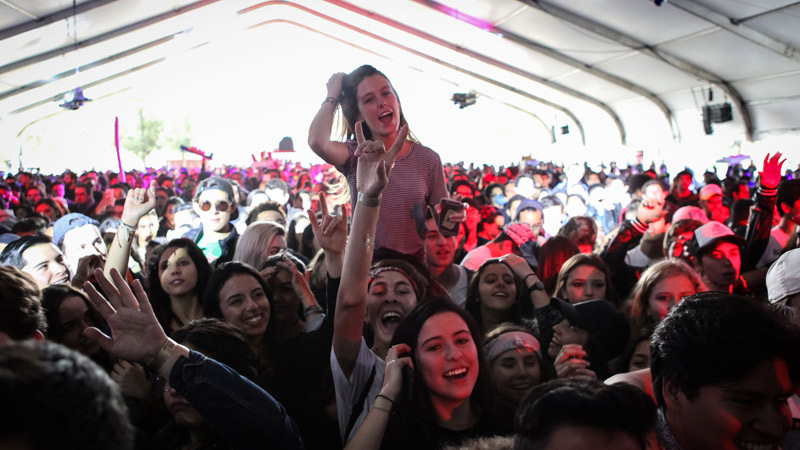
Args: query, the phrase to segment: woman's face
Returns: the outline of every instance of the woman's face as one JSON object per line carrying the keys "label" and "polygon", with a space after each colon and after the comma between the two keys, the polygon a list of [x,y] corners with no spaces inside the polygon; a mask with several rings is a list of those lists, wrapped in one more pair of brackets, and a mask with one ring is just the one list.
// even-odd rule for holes
{"label": "woman's face", "polygon": [[650,351],[650,341],[646,339],[636,345],[634,352],[630,360],[628,368],[628,372],[630,372],[648,368],[650,367],[651,352]]}
{"label": "woman's face", "polygon": [[225,282],[219,294],[219,304],[222,315],[224,321],[239,328],[246,337],[261,337],[266,331],[270,316],[270,306],[265,292],[258,280],[247,274],[235,274]]}
{"label": "woman's face", "polygon": [[367,320],[374,332],[376,341],[386,343],[390,342],[399,323],[417,304],[417,298],[413,286],[405,276],[399,272],[390,269],[377,275],[369,287],[367,298]]}
{"label": "woman's face", "polygon": [[282,251],[287,249],[288,246],[285,237],[282,235],[275,235],[271,241],[267,250],[267,256],[272,256]]}
{"label": "woman's face", "polygon": [[356,90],[356,97],[359,114],[359,120],[364,120],[372,133],[373,139],[377,139],[394,134],[399,130],[401,109],[399,102],[388,80],[380,74],[375,74],[362,79]]}
{"label": "woman's face", "polygon": [[547,352],[550,357],[555,358],[558,354],[564,345],[573,344],[584,346],[588,339],[588,333],[584,330],[571,325],[567,319],[565,319],[553,327],[554,335]]}
{"label": "woman's face", "polygon": [[516,287],[513,274],[506,264],[498,263],[489,265],[483,270],[479,279],[478,290],[480,303],[483,308],[496,311],[505,311],[511,308],[516,301]]}
{"label": "woman's face", "polygon": [[568,276],[563,294],[569,302],[574,304],[591,300],[604,300],[606,297],[606,278],[604,272],[592,265],[584,264],[573,269]]}
{"label": "woman's face", "polygon": [[491,378],[495,394],[514,404],[518,404],[531,389],[540,383],[541,375],[541,368],[538,356],[535,352],[522,351],[518,349],[510,349],[498,356],[491,364]]}
{"label": "woman's face", "polygon": [[417,369],[420,373],[435,405],[438,400],[450,402],[469,399],[477,380],[479,372],[478,351],[467,324],[456,312],[443,312],[431,316],[424,324],[417,339],[416,358]]}
{"label": "woman's face", "polygon": [[273,303],[274,309],[273,313],[277,322],[287,326],[294,325],[299,320],[298,309],[300,301],[292,286],[292,275],[287,269],[280,269],[270,281],[273,294]]}
{"label": "woman's face", "polygon": [[89,309],[84,300],[80,297],[76,295],[67,295],[62,302],[59,308],[58,314],[61,327],[61,343],[67,347],[77,351],[89,357],[94,356],[101,348],[92,340],[82,335],[83,331],[88,327],[95,327],[99,325],[92,321],[89,315]]}
{"label": "woman's face", "polygon": [[198,275],[197,267],[185,248],[172,247],[164,251],[159,261],[158,272],[162,288],[169,296],[180,296],[185,295],[194,291],[197,285]]}
{"label": "woman's face", "polygon": [[484,232],[488,235],[493,238],[499,234],[503,227],[505,223],[505,218],[501,215],[497,215],[494,219],[490,221],[484,222],[483,227]]}
{"label": "woman's face", "polygon": [[647,306],[648,314],[654,323],[658,323],[664,319],[669,311],[680,303],[684,297],[692,295],[696,293],[696,287],[689,277],[680,274],[669,277],[663,279],[654,285],[647,300]]}

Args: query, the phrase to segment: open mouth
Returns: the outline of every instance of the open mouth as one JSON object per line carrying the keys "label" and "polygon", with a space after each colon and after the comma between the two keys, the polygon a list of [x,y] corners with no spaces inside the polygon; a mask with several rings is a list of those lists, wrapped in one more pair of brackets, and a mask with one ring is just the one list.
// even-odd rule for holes
{"label": "open mouth", "polygon": [[379,116],[379,120],[384,123],[390,123],[393,117],[393,113],[390,111],[388,111],[383,113]]}
{"label": "open mouth", "polygon": [[243,319],[243,322],[247,325],[251,326],[255,326],[260,325],[263,321],[264,317],[263,314],[259,314]]}
{"label": "open mouth", "polygon": [[381,323],[384,325],[397,325],[401,321],[402,317],[398,312],[391,311],[384,314],[381,318]]}
{"label": "open mouth", "polygon": [[463,367],[462,368],[454,369],[448,371],[444,373],[444,378],[451,380],[458,380],[467,377],[468,369]]}

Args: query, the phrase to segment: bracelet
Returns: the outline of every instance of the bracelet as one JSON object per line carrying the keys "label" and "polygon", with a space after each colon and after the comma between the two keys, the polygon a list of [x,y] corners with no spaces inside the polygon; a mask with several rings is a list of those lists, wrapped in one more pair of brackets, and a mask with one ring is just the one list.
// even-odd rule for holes
{"label": "bracelet", "polygon": [[322,102],[321,106],[322,106],[326,103],[331,103],[334,107],[335,108],[337,107],[339,103],[337,99],[333,97],[328,97]]}
{"label": "bracelet", "polygon": [[533,272],[531,272],[523,278],[523,283],[526,283],[528,278],[528,277],[532,276],[536,276],[537,275]]}
{"label": "bracelet", "polygon": [[372,407],[381,410],[391,414],[394,404],[393,400],[382,394],[378,394],[375,399]]}
{"label": "bracelet", "polygon": [[367,207],[378,207],[381,202],[381,196],[376,197],[366,196],[363,192],[359,192],[358,197],[358,201],[363,204]]}
{"label": "bracelet", "polygon": [[129,234],[134,234],[136,230],[136,227],[126,224],[120,220],[120,227],[124,228],[128,233]]}
{"label": "bracelet", "polygon": [[150,362],[146,363],[146,366],[155,372],[158,372],[159,370],[171,355],[173,351],[177,346],[175,342],[170,339],[169,338],[162,347],[154,358]]}
{"label": "bracelet", "polygon": [[311,305],[313,306],[306,307],[303,311],[303,317],[306,318],[311,315],[316,314],[320,314],[324,312],[322,308],[318,305]]}

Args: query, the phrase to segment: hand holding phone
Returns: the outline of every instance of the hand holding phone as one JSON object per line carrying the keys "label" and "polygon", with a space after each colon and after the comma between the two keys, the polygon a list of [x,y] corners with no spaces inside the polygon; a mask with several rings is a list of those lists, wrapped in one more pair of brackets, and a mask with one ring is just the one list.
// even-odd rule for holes
{"label": "hand holding phone", "polygon": [[455,213],[463,212],[464,208],[463,203],[451,199],[443,198],[440,203],[441,207],[441,212],[439,216],[439,220],[438,227],[441,234],[449,237],[458,235],[460,223],[452,221],[451,216]]}

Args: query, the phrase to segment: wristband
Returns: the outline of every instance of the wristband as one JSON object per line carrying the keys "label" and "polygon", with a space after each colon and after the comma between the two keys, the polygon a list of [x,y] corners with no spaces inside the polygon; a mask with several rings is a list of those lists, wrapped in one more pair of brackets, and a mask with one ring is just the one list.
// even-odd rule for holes
{"label": "wristband", "polygon": [[523,282],[526,283],[527,279],[532,276],[536,276],[537,275],[533,272],[532,272],[528,274],[523,278]]}
{"label": "wristband", "polygon": [[170,356],[176,347],[176,343],[169,338],[159,351],[157,355],[150,362],[146,363],[146,366],[155,372],[158,372],[159,370]]}
{"label": "wristband", "polygon": [[339,103],[337,99],[333,97],[328,97],[322,102],[321,106],[322,106],[326,103],[331,103],[334,107],[334,108],[338,106],[338,102]]}
{"label": "wristband", "polygon": [[321,307],[317,305],[313,305],[313,306],[306,307],[303,311],[303,315],[305,319],[306,318],[311,315],[316,314],[320,314],[324,312],[322,308]]}
{"label": "wristband", "polygon": [[391,414],[394,404],[394,402],[388,397],[378,393],[373,404],[373,408],[381,410]]}
{"label": "wristband", "polygon": [[128,234],[134,234],[136,230],[136,227],[126,224],[120,220],[120,227],[124,228],[126,230]]}
{"label": "wristband", "polygon": [[363,192],[359,192],[358,197],[358,201],[368,207],[378,207],[381,202],[381,196],[375,197],[366,196]]}

